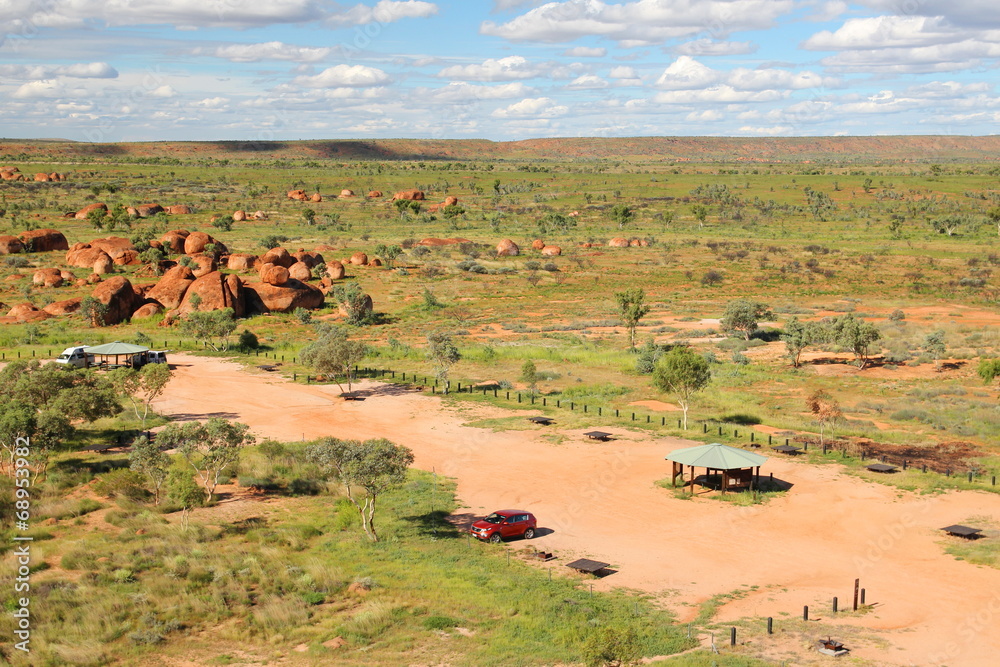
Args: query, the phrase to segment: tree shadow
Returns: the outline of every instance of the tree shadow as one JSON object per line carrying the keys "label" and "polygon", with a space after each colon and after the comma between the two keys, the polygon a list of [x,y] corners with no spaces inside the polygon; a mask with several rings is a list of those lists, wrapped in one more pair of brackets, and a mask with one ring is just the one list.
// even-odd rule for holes
{"label": "tree shadow", "polygon": [[240,415],[232,412],[214,412],[212,413],[176,413],[169,415],[163,415],[173,421],[188,421],[205,420],[215,418],[231,420],[239,419]]}
{"label": "tree shadow", "polygon": [[129,467],[129,461],[123,458],[119,459],[86,460],[81,458],[68,458],[53,462],[50,467],[50,472],[58,471],[68,473],[75,473],[86,469],[90,474],[95,475],[106,473],[117,469],[121,469]]}
{"label": "tree shadow", "polygon": [[459,526],[452,523],[452,515],[444,510],[433,510],[422,514],[402,517],[403,520],[415,525],[420,535],[440,539],[457,539],[461,537],[462,531]]}

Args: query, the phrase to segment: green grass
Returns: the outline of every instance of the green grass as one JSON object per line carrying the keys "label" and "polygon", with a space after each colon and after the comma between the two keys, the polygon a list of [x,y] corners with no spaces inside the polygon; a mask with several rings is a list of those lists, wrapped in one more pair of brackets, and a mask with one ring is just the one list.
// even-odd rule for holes
{"label": "green grass", "polygon": [[[239,646],[262,657],[273,647],[306,643],[312,648],[337,635],[347,639],[346,660],[394,666],[413,650],[442,651],[437,632],[454,634],[446,650],[451,665],[549,664],[575,660],[591,628],[602,625],[630,623],[639,628],[644,655],[670,654],[691,646],[669,616],[647,598],[622,592],[591,595],[576,579],[548,574],[513,557],[508,565],[505,548],[467,540],[443,519],[454,506],[452,484],[416,471],[406,484],[383,499],[379,517],[382,541],[373,545],[360,534],[353,506],[327,495],[286,498],[281,506],[262,505],[255,517],[222,524],[209,518],[192,520],[188,530],[139,508],[114,510],[99,533],[82,526],[60,525],[59,536],[35,553],[74,575],[35,573],[32,603],[37,603],[32,660],[64,661],[68,645],[90,646],[91,661],[140,660],[153,654],[180,655],[191,649],[185,636],[210,629],[209,647]],[[363,595],[347,592],[351,582],[365,580],[372,591]],[[274,465],[283,465],[298,447],[292,442]],[[244,465],[261,468],[260,454],[251,452]],[[453,627],[467,628],[472,637],[453,633]],[[0,631],[10,630],[11,618],[0,621]],[[29,664],[13,655],[14,664]],[[8,573],[0,584],[11,584]],[[284,507],[296,518],[290,521]]]}

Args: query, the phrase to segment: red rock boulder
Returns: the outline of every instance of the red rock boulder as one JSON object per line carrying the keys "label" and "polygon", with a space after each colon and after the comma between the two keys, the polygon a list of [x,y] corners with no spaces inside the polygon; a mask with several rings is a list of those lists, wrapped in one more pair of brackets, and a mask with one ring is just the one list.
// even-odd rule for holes
{"label": "red rock boulder", "polygon": [[323,196],[319,193],[315,193],[310,197],[310,201],[315,203],[319,203],[323,201]]}
{"label": "red rock boulder", "polygon": [[185,242],[190,233],[188,230],[180,230],[172,230],[163,235],[160,240],[165,251],[169,253],[184,253]]}
{"label": "red rock boulder", "polygon": [[326,263],[328,277],[332,280],[338,280],[343,279],[346,273],[344,265],[338,261],[334,260]]}
{"label": "red rock boulder", "polygon": [[192,232],[185,238],[183,253],[190,255],[204,252],[207,245],[212,244],[216,246],[219,245],[213,237],[203,232]]}
{"label": "red rock boulder", "polygon": [[244,286],[246,296],[248,313],[281,312],[291,312],[298,308],[313,309],[322,307],[324,300],[324,295],[320,290],[310,285],[294,280],[290,280],[283,285],[273,285],[266,283],[249,283]]}
{"label": "red rock boulder", "polygon": [[544,256],[557,256],[561,255],[561,248],[557,246],[546,246],[542,248],[541,253]]}
{"label": "red rock boulder", "polygon": [[608,242],[608,246],[614,248],[626,248],[630,246],[628,239],[620,238],[613,238]]}
{"label": "red rock boulder", "polygon": [[269,216],[265,212],[258,210],[251,216],[255,220],[267,220]]}
{"label": "red rock boulder", "polygon": [[366,266],[369,260],[368,256],[362,252],[356,252],[349,258],[348,262],[353,265],[362,266]]}
{"label": "red rock boulder", "polygon": [[94,261],[90,266],[93,274],[102,275],[114,273],[114,262],[111,257],[102,251],[99,250],[99,254],[95,257]]}
{"label": "red rock boulder", "polygon": [[194,212],[190,206],[184,205],[171,205],[166,208],[167,213],[171,215],[188,215]]}
{"label": "red rock boulder", "polygon": [[43,307],[43,310],[50,315],[56,316],[70,314],[77,312],[80,310],[82,300],[81,296],[69,299],[52,303]]}
{"label": "red rock boulder", "polygon": [[48,173],[36,173],[34,176],[34,180],[37,182],[46,182],[50,181]]}
{"label": "red rock boulder", "polygon": [[384,194],[380,191],[374,190],[369,192],[368,191],[367,197],[370,198],[381,198]]}
{"label": "red rock boulder", "polygon": [[292,279],[306,282],[312,279],[312,273],[310,267],[305,263],[300,261],[292,265],[288,270],[289,278]]}
{"label": "red rock boulder", "polygon": [[367,266],[375,268],[380,267],[383,265],[382,261],[378,258],[372,258],[369,262]]}
{"label": "red rock boulder", "polygon": [[198,253],[190,256],[195,265],[190,267],[195,278],[199,278],[212,272],[217,271],[218,267],[217,261],[214,255],[206,253]]}
{"label": "red rock boulder", "polygon": [[341,198],[347,198],[354,197],[355,195],[354,191],[349,189],[342,189],[339,196]]}
{"label": "red rock boulder", "polygon": [[415,190],[409,190],[396,192],[392,197],[392,201],[400,200],[425,201],[425,193],[422,191],[414,189]]}
{"label": "red rock boulder", "polygon": [[40,310],[31,303],[23,303],[13,306],[8,312],[6,317],[11,318],[17,322],[32,322],[47,319],[51,316],[47,312]]}
{"label": "red rock boulder", "polygon": [[268,250],[260,259],[260,264],[272,264],[286,268],[291,267],[297,260],[290,255],[286,249],[279,247]]}
{"label": "red rock boulder", "polygon": [[31,252],[46,252],[60,250],[69,250],[69,245],[64,235],[59,231],[52,229],[41,229],[22,232],[19,237],[25,247]]}
{"label": "red rock boulder", "polygon": [[296,261],[304,263],[312,268],[320,264],[326,263],[323,257],[318,251],[307,251],[301,250],[292,254],[292,256]]}
{"label": "red rock boulder", "polygon": [[519,248],[511,239],[503,239],[496,247],[496,256],[515,256],[519,255]]}
{"label": "red rock boulder", "polygon": [[274,285],[278,286],[286,284],[289,280],[289,270],[283,266],[267,263],[260,268],[260,277],[262,282],[270,285]]}
{"label": "red rock boulder", "polygon": [[59,287],[65,282],[59,269],[51,268],[37,270],[33,276],[33,284],[37,286],[52,287]]}
{"label": "red rock boulder", "polygon": [[244,271],[253,270],[258,260],[257,256],[246,253],[236,253],[228,256],[227,261],[227,269],[237,271]]}
{"label": "red rock boulder", "polygon": [[0,235],[0,254],[15,254],[23,251],[24,247],[20,239],[10,235]]}
{"label": "red rock boulder", "polygon": [[535,239],[532,243],[532,248],[536,250],[540,250],[545,247],[545,242],[540,239]]}
{"label": "red rock boulder", "polygon": [[304,201],[308,198],[304,190],[289,190],[287,194],[288,199],[299,201]]}
{"label": "red rock boulder", "polygon": [[146,319],[162,313],[164,309],[162,305],[156,302],[148,302],[139,307],[132,315],[132,319]]}
{"label": "red rock boulder", "polygon": [[147,203],[135,207],[139,216],[143,218],[150,217],[165,211],[165,210],[161,205],[154,203]]}
{"label": "red rock boulder", "polygon": [[[235,275],[226,275],[216,271],[199,277],[190,284],[178,309],[179,314],[186,314],[197,310],[206,312],[228,308],[232,308],[236,317],[242,317],[245,313],[245,305],[242,281]],[[193,302],[196,294],[200,299],[196,307]]]}
{"label": "red rock boulder", "polygon": [[446,207],[449,206],[457,205],[459,201],[457,197],[453,196],[447,196],[442,204]]}
{"label": "red rock boulder", "polygon": [[100,249],[107,253],[117,265],[137,265],[141,263],[136,249],[129,239],[118,237],[110,237],[106,238],[92,240],[89,244],[91,247]]}
{"label": "red rock boulder", "polygon": [[114,276],[97,285],[92,295],[96,299],[107,306],[107,311],[104,317],[104,323],[108,325],[117,324],[130,318],[132,314],[141,304],[131,283],[124,276]]}
{"label": "red rock boulder", "polygon": [[248,217],[245,211],[241,210],[238,210],[233,213],[232,218],[235,222],[241,222],[246,221]]}
{"label": "red rock boulder", "polygon": [[78,220],[86,220],[89,214],[93,211],[100,211],[104,214],[107,214],[108,210],[108,206],[104,203],[94,203],[84,207],[76,212],[73,217]]}
{"label": "red rock boulder", "polygon": [[159,302],[165,309],[172,310],[179,307],[187,290],[195,279],[193,273],[188,267],[176,266],[166,272],[160,279],[146,294],[146,298]]}

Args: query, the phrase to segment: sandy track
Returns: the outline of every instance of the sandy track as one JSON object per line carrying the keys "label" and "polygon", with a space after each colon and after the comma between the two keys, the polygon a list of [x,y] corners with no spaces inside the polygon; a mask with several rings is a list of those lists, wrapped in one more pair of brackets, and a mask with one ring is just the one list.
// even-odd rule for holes
{"label": "sandy track", "polygon": [[533,511],[547,530],[530,544],[556,553],[563,564],[571,556],[588,556],[612,563],[616,573],[597,582],[596,588],[630,587],[662,595],[683,620],[694,616],[696,603],[743,586],[759,585],[760,589],[722,608],[722,621],[748,616],[798,615],[807,603],[830,623],[829,602],[834,595],[849,607],[854,579],[859,576],[877,610],[866,616],[834,620],[870,630],[892,644],[889,649],[872,642],[854,647],[853,655],[889,664],[993,665],[1000,650],[1000,571],[958,561],[943,552],[939,527],[984,515],[1000,519],[1000,496],[975,491],[922,497],[841,474],[837,465],[816,466],[771,456],[763,471],[795,484],[787,495],[762,507],[741,508],[706,499],[682,500],[653,484],[670,473],[665,453],[694,443],[673,438],[654,439],[611,426],[618,439],[604,444],[587,441],[576,431],[558,431],[568,438],[557,446],[539,436],[556,430],[496,432],[461,425],[474,417],[531,414],[490,407],[444,408],[439,399],[380,384],[366,384],[376,393],[362,402],[342,402],[337,386],[298,385],[224,360],[175,355],[175,378],[154,408],[172,418],[228,417],[248,423],[256,434],[288,441],[330,435],[348,438],[386,437],[413,449],[417,467],[456,478],[464,515],[517,506]]}

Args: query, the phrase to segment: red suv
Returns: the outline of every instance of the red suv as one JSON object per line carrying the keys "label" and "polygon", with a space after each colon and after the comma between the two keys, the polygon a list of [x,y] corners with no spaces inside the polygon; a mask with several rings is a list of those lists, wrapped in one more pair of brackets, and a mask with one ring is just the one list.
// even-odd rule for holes
{"label": "red suv", "polygon": [[506,538],[515,537],[523,537],[528,540],[534,537],[537,524],[536,518],[530,513],[523,510],[499,510],[480,520],[475,522],[470,529],[470,533],[479,539],[494,543],[498,543]]}

